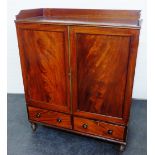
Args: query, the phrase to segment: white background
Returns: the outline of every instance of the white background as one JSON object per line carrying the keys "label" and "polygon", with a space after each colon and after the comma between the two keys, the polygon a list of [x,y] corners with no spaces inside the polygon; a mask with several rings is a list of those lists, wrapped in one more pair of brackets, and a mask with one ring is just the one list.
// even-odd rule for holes
{"label": "white background", "polygon": [[147,85],[146,56],[146,5],[145,0],[91,0],[66,0],[62,1],[50,0],[51,1],[35,0],[8,0],[8,11],[7,9],[8,15],[7,21],[8,25],[7,27],[8,29],[8,54],[7,52],[8,58],[8,81],[7,92],[10,93],[23,93],[23,85],[21,73],[20,63],[19,58],[17,41],[15,27],[14,23],[15,15],[17,15],[19,11],[23,9],[40,8],[44,7],[47,8],[80,8],[101,9],[135,9],[142,10],[142,13],[141,18],[143,19],[141,32],[139,46],[137,62],[136,69],[134,86],[133,93],[133,98],[143,99],[147,99],[147,94],[146,90]]}

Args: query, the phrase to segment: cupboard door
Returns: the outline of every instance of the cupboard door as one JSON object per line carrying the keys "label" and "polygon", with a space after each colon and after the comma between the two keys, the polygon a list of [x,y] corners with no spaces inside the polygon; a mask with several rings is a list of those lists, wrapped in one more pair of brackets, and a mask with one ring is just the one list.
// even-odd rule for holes
{"label": "cupboard door", "polygon": [[50,109],[57,111],[67,112],[70,113],[70,93],[69,95],[70,90],[68,74],[69,70],[68,57],[68,35],[66,26],[59,26],[27,24],[17,24],[18,42],[19,40],[20,55],[23,75],[26,97],[28,104],[34,106],[41,108],[45,108]]}
{"label": "cupboard door", "polygon": [[[135,39],[138,35],[137,30],[120,29],[112,28],[106,28],[84,27],[77,27],[73,26],[70,30],[71,42],[72,73],[73,97],[73,111],[74,115],[82,116],[94,119],[98,119],[106,121],[119,123],[123,124],[127,119],[129,112],[129,107],[131,100],[133,78],[136,53],[136,45],[137,43]],[[135,46],[132,52],[132,46]]]}

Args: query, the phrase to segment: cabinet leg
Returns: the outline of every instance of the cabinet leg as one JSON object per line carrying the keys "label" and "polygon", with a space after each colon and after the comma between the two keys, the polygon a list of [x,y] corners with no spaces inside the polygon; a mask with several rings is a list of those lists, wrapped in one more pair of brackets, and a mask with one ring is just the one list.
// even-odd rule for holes
{"label": "cabinet leg", "polygon": [[31,123],[31,125],[32,131],[36,131],[37,127],[37,124],[35,123]]}
{"label": "cabinet leg", "polygon": [[120,145],[120,150],[121,152],[125,151],[126,145],[122,145],[124,144]]}

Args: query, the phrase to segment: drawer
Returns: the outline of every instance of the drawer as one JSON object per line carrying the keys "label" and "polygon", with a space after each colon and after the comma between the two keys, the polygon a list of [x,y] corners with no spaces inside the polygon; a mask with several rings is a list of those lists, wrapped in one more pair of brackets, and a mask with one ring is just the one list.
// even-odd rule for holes
{"label": "drawer", "polygon": [[74,130],[76,130],[82,132],[91,134],[101,136],[107,138],[114,139],[118,139],[123,141],[124,139],[124,135],[125,127],[116,125],[114,125],[107,123],[96,121],[91,120],[77,117],[74,117]]}
{"label": "drawer", "polygon": [[71,116],[69,115],[57,112],[55,112],[43,109],[36,108],[32,107],[28,107],[29,119],[29,120],[36,121],[38,122],[47,124],[52,125],[59,126],[57,127],[69,128],[71,129],[72,128],[71,123]]}

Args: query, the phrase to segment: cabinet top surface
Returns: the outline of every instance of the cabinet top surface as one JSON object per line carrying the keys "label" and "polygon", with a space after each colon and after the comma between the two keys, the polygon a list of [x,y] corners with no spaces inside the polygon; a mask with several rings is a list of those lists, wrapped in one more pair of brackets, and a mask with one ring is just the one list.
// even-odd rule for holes
{"label": "cabinet top surface", "polygon": [[50,24],[69,25],[81,25],[100,26],[105,26],[120,27],[139,28],[140,28],[140,10],[103,10],[83,9],[51,9],[48,8],[44,9],[37,9],[25,10],[21,10],[17,16],[15,22],[26,23],[38,23],[42,24],[46,23]]}

